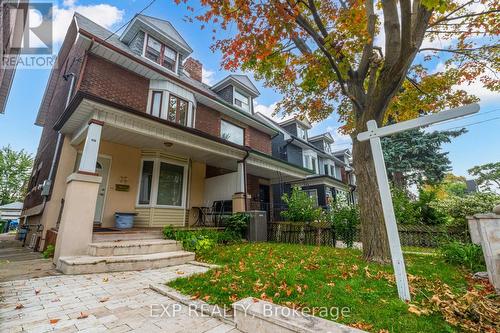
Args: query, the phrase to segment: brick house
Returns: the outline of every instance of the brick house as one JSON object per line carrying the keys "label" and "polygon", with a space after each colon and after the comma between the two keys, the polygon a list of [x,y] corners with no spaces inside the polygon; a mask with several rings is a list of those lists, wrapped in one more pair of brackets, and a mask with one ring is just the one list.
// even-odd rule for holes
{"label": "brick house", "polygon": [[270,202],[273,183],[303,179],[309,171],[272,156],[272,139],[279,131],[254,114],[253,102],[260,92],[245,75],[230,75],[212,87],[202,83],[202,63],[188,56],[192,53],[191,47],[169,22],[144,15],[135,16],[119,37],[79,14],[75,14],[59,53],[57,63],[50,76],[36,121],[43,129],[23,212],[24,223],[30,226],[28,241],[40,251],[57,235],[55,262],[59,257],[85,254],[88,244],[96,237],[94,231],[113,227],[115,212],[136,213],[135,226],[144,230],[170,226],[190,226],[199,222],[199,207],[212,207],[215,202],[229,202],[233,212],[249,209],[248,200]]}
{"label": "brick house", "polygon": [[[287,162],[310,170],[312,174],[305,178],[271,185],[272,187],[274,208],[279,211],[279,207],[283,205],[282,195],[291,193],[292,187],[297,186],[313,198],[317,206],[326,207],[331,199],[335,201],[337,197],[342,196],[350,203],[356,202],[355,182],[354,171],[352,167],[352,158],[348,149],[335,151],[334,140],[330,133],[324,133],[314,136],[309,135],[312,125],[305,119],[294,118],[278,123],[257,112],[257,116],[272,126],[278,131],[278,135],[274,136],[272,140],[272,152],[273,156]],[[273,214],[278,218],[277,214]]]}

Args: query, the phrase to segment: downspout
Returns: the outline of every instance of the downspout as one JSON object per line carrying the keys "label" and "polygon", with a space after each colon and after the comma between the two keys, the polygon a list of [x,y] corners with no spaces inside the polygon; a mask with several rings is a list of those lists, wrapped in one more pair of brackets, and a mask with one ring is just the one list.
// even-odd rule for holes
{"label": "downspout", "polygon": [[246,149],[246,154],[244,158],[241,160],[237,162],[239,163],[243,163],[244,181],[244,191],[245,213],[248,209],[247,196],[247,174],[246,161],[250,154],[250,149],[245,147]]}

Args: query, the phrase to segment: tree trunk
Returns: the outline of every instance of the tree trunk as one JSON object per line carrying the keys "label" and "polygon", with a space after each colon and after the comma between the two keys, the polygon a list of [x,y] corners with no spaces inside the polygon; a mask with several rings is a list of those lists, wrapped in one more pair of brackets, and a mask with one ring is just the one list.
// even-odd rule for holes
{"label": "tree trunk", "polygon": [[378,188],[374,164],[369,141],[361,142],[355,139],[353,141],[353,161],[357,183],[358,199],[360,211],[361,225],[361,239],[363,246],[363,256],[365,260],[382,263],[386,263],[390,262],[390,254],[386,229],[383,214],[381,200]]}

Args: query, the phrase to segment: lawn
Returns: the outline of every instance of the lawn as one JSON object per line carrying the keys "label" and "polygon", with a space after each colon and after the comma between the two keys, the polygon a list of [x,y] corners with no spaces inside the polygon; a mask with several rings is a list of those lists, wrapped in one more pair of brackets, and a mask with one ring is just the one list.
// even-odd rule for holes
{"label": "lawn", "polygon": [[325,318],[374,332],[460,332],[459,329],[447,323],[439,310],[428,313],[425,304],[430,305],[432,296],[437,295],[440,302],[446,298],[446,294],[464,295],[469,287],[466,277],[468,273],[446,263],[439,256],[417,255],[405,255],[413,297],[411,306],[399,301],[391,267],[363,262],[359,250],[272,243],[259,243],[257,244],[237,244],[217,247],[204,254],[198,255],[197,260],[221,265],[220,269],[213,270],[203,274],[173,281],[168,284],[186,294],[203,299],[209,303],[229,306],[236,300],[250,296],[267,300],[291,307],[319,309],[323,307],[338,309],[349,308],[349,314],[336,318],[335,313],[315,313]]}

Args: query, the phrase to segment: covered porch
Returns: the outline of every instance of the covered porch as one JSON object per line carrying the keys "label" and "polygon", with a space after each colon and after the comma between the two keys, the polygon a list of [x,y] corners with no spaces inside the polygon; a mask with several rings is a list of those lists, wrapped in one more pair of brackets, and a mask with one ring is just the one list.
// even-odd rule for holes
{"label": "covered porch", "polygon": [[131,110],[124,110],[114,105],[88,97],[81,96],[77,102],[59,121],[58,128],[66,137],[64,144],[68,146],[65,150],[75,153],[60,157],[62,163],[74,163],[73,173],[67,179],[64,207],[60,216],[56,255],[79,255],[92,239],[92,228],[97,225],[103,228],[113,228],[115,213],[136,213],[134,228],[160,228],[166,225],[188,227],[200,223],[200,209],[213,207],[215,203],[223,202],[230,207],[230,212],[239,212],[255,207],[250,201],[268,203],[272,201],[272,184],[301,179],[308,175],[308,171],[298,168],[246,147],[240,146],[208,135],[198,130],[181,126]]}

